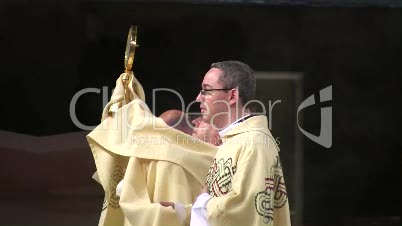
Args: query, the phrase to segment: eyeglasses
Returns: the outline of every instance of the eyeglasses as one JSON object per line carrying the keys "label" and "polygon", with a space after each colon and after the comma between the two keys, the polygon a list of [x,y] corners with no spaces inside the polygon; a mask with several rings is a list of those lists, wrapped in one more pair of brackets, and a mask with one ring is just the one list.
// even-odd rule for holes
{"label": "eyeglasses", "polygon": [[210,94],[210,92],[215,91],[227,91],[232,89],[224,88],[222,89],[201,89],[200,92],[202,96],[204,96],[208,94]]}

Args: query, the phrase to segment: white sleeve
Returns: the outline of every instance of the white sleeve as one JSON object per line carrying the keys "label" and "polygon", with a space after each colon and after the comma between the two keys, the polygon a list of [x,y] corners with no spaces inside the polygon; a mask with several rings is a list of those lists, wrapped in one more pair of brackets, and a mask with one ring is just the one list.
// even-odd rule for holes
{"label": "white sleeve", "polygon": [[186,213],[185,206],[183,204],[179,203],[174,203],[174,209],[176,212],[180,225],[184,225],[186,218]]}
{"label": "white sleeve", "polygon": [[207,211],[207,205],[208,201],[213,197],[206,193],[204,193],[199,196],[198,196],[196,201],[193,206],[191,212],[190,226],[209,226],[208,222]]}
{"label": "white sleeve", "polygon": [[122,190],[124,182],[124,179],[122,179],[118,184],[116,188],[116,195],[120,197],[121,195]]}

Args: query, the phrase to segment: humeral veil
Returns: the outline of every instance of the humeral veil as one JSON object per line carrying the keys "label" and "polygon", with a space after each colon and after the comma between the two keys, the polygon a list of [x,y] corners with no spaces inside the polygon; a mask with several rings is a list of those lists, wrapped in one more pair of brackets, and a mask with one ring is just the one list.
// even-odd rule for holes
{"label": "humeral veil", "polygon": [[[112,104],[122,100],[124,95],[124,89],[121,78],[123,73],[116,82],[116,86],[110,101],[105,107],[103,111],[101,124],[94,129],[87,137],[95,162],[97,171],[93,176],[103,187],[105,194],[99,225],[124,225],[155,226],[159,225],[168,226],[181,225],[174,209],[161,206],[158,202],[167,200],[187,204],[191,204],[200,192],[206,180],[208,170],[218,149],[211,145],[172,128],[165,124],[163,120],[154,116],[146,105],[143,88],[133,75],[128,87],[132,101],[120,107],[114,115],[109,116],[108,111]],[[116,186],[124,177],[124,184],[120,197],[116,195]]]}

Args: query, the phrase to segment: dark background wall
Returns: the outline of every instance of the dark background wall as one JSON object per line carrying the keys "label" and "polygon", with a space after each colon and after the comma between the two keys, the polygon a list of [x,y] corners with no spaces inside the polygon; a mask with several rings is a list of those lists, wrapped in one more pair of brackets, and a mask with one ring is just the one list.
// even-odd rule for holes
{"label": "dark background wall", "polygon": [[[63,133],[80,130],[72,123],[69,113],[69,105],[72,97],[77,91],[88,87],[101,88],[106,85],[110,92],[118,75],[123,72],[123,55],[128,27],[132,24],[139,24],[139,46],[137,50],[134,71],[146,90],[147,102],[151,106],[152,88],[163,87],[174,89],[181,92],[187,104],[195,98],[203,76],[212,62],[228,59],[238,59],[246,62],[259,71],[292,71],[304,73],[303,90],[305,98],[323,88],[333,84],[333,145],[328,151],[307,139],[303,139],[304,159],[304,215],[306,222],[341,218],[351,216],[400,216],[400,191],[401,109],[402,9],[384,6],[338,7],[281,6],[248,4],[198,4],[126,2],[75,1],[38,1],[0,2],[0,73],[2,104],[0,129],[39,136]],[[97,125],[102,108],[102,95],[88,94],[81,98],[77,104],[77,116],[86,125]],[[304,117],[304,127],[318,134],[319,130],[319,107]],[[179,107],[173,97],[162,95],[156,98],[165,104],[157,104],[156,114],[173,107]]]}

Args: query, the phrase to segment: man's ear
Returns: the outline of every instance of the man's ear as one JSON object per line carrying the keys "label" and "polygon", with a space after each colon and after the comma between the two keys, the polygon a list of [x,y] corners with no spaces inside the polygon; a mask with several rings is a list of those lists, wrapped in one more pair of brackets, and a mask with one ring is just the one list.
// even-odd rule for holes
{"label": "man's ear", "polygon": [[239,101],[240,101],[239,97],[239,93],[237,88],[235,88],[229,91],[230,92],[229,101],[229,105],[231,105],[235,104]]}

